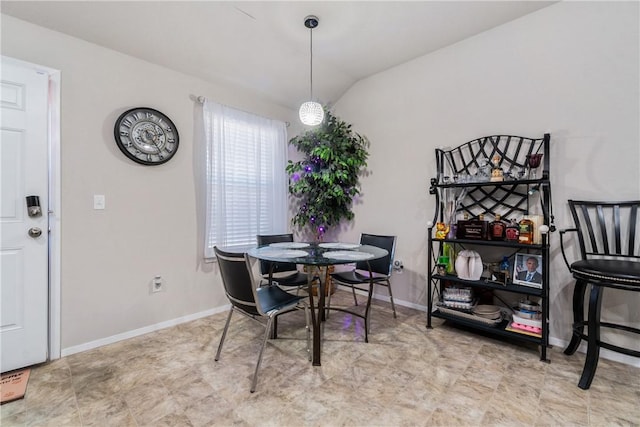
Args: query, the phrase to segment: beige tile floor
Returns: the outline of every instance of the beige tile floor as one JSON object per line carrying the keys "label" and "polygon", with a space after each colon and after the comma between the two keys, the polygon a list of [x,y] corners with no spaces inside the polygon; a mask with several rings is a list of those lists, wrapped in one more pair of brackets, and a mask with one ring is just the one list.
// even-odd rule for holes
{"label": "beige tile floor", "polygon": [[[586,392],[576,387],[585,355],[564,356],[560,347],[550,350],[551,364],[540,362],[536,348],[518,346],[453,328],[436,319],[433,331],[425,328],[425,312],[398,307],[398,319],[393,318],[388,304],[377,302],[374,308],[370,343],[363,343],[362,320],[341,312],[332,312],[324,328],[323,366],[314,368],[306,359],[302,312],[287,315],[280,320],[278,337],[266,349],[256,393],[248,393],[263,328],[248,319],[234,316],[220,362],[213,361],[226,312],[68,357],[33,368],[25,399],[0,406],[0,426],[363,426],[498,425],[502,426],[535,425],[599,426],[640,425],[640,369],[601,359],[592,387]],[[333,302],[350,303],[350,294],[338,290]]]}

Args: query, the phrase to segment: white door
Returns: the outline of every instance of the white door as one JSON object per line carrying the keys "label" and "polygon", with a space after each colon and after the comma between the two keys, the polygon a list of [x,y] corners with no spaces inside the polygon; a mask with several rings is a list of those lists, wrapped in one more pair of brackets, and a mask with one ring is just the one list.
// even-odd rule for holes
{"label": "white door", "polygon": [[[1,78],[0,153],[0,177],[1,181],[0,210],[1,243],[0,262],[0,371],[4,372],[42,362],[47,359],[48,345],[48,198],[48,76],[29,67],[25,67],[2,58]],[[38,196],[42,212],[36,216],[29,216],[26,201],[26,196]]]}

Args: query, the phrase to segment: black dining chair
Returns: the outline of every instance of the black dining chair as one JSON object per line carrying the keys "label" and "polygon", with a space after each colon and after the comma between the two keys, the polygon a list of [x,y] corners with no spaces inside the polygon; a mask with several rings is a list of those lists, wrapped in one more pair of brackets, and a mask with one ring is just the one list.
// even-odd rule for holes
{"label": "black dining chair", "polygon": [[234,311],[255,320],[266,318],[265,332],[253,378],[250,391],[255,392],[258,378],[258,372],[260,367],[265,346],[272,333],[274,320],[278,316],[299,309],[304,309],[305,313],[306,326],[308,359],[311,360],[310,345],[310,316],[309,307],[306,301],[306,297],[298,296],[289,293],[274,285],[260,286],[254,280],[250,261],[247,254],[227,252],[214,247],[215,252],[226,295],[230,302],[231,306],[220,340],[215,358],[215,362],[219,360],[232,315]]}
{"label": "black dining chair", "polygon": [[[387,256],[377,259],[369,261],[358,261],[355,265],[355,269],[349,271],[332,273],[331,276],[335,284],[350,287],[352,291],[355,305],[359,305],[355,290],[366,291],[368,296],[364,315],[360,315],[350,311],[349,312],[365,319],[365,341],[368,341],[368,333],[370,324],[369,317],[373,288],[374,285],[384,286],[388,288],[390,300],[394,318],[397,318],[393,297],[390,279],[392,273],[394,256],[396,243],[396,236],[377,235],[362,233],[359,244],[375,246],[384,249],[388,252]],[[336,307],[331,308],[331,294],[329,294],[327,305],[328,310],[332,309],[336,310],[347,311]]]}
{"label": "black dining chair", "polygon": [[[283,287],[296,287],[296,294],[299,293],[300,288],[306,288],[308,284],[308,275],[299,271],[295,263],[271,262],[273,261],[260,260],[260,272],[266,283],[270,285],[269,280],[269,275],[271,271],[272,281]],[[257,240],[258,246],[264,246],[272,243],[293,242],[293,233],[288,234],[266,235],[257,235]]]}
{"label": "black dining chair", "polygon": [[[587,341],[587,352],[582,374],[578,386],[585,390],[589,388],[596,372],[600,348],[640,358],[640,351],[611,344],[601,340],[600,328],[604,327],[631,333],[640,334],[640,330],[620,323],[601,322],[600,318],[602,298],[605,288],[625,291],[640,292],[640,226],[638,214],[640,201],[609,202],[568,200],[575,227],[560,231],[562,252],[564,260],[576,281],[573,296],[573,314],[574,318],[572,338],[564,353],[568,355],[574,354],[582,340]],[[577,233],[581,259],[570,264],[565,253],[564,236],[568,231]],[[591,288],[588,305],[587,321],[584,320],[584,297],[589,284]],[[629,310],[635,312],[639,307],[634,307]],[[588,333],[583,332],[586,324]]]}

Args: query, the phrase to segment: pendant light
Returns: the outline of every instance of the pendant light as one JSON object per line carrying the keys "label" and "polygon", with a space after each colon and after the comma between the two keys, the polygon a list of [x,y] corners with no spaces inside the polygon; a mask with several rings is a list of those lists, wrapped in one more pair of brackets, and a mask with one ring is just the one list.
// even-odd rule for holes
{"label": "pendant light", "polygon": [[310,100],[302,104],[299,110],[299,116],[302,123],[309,126],[315,126],[323,122],[324,114],[323,108],[320,103],[313,101],[313,42],[312,33],[313,29],[317,27],[319,23],[318,17],[310,15],[305,17],[304,24],[306,28],[309,28],[310,32]]}

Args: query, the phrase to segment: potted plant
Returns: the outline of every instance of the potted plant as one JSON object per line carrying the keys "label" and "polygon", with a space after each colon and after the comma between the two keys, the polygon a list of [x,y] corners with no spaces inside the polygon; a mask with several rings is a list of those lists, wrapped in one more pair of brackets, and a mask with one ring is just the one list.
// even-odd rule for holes
{"label": "potted plant", "polygon": [[320,241],[329,228],[336,226],[343,220],[353,220],[352,201],[360,192],[359,178],[367,164],[369,142],[367,138],[353,131],[350,125],[328,111],[321,125],[293,138],[288,142],[304,154],[304,159],[294,162],[290,160],[286,168],[289,178],[289,191],[294,203],[295,214],[292,219],[292,224],[302,229],[308,229]]}

